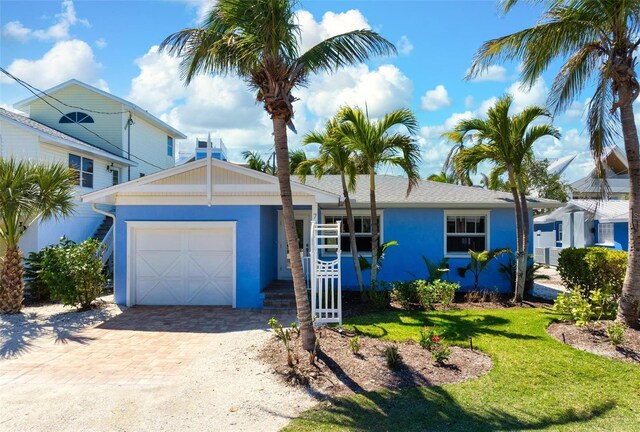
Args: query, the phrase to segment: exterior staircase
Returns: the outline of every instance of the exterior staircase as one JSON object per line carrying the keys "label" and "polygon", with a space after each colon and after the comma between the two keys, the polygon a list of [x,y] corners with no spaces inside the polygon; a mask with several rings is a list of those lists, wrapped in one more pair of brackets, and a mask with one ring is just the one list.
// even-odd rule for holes
{"label": "exterior staircase", "polygon": [[103,241],[106,235],[111,227],[113,223],[113,219],[105,216],[101,224],[97,229],[92,237],[97,240],[99,241]]}
{"label": "exterior staircase", "polygon": [[[265,296],[263,303],[263,313],[271,315],[280,318],[295,316],[296,306],[293,282],[289,280],[274,280],[262,291]],[[289,323],[283,323],[283,325],[287,325]]]}

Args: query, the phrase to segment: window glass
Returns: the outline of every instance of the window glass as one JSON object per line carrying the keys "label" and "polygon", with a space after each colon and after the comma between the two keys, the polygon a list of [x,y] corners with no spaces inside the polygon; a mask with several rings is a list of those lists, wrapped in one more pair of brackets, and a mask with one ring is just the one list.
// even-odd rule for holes
{"label": "window glass", "polygon": [[94,119],[89,115],[85,113],[79,112],[72,112],[66,114],[60,118],[59,123],[94,123]]}
{"label": "window glass", "polygon": [[167,155],[169,156],[173,156],[174,154],[174,141],[173,137],[169,136],[167,138]]}
{"label": "window glass", "polygon": [[[358,252],[370,253],[372,248],[371,243],[372,236],[371,231],[371,220],[370,216],[360,215],[356,215],[354,218],[354,232],[356,236],[356,245],[358,249]],[[330,224],[338,222],[341,222],[341,232],[340,245],[343,253],[351,253],[348,219],[346,216],[336,215],[326,215],[324,218],[324,223]],[[335,244],[335,242],[327,239],[325,244]],[[380,220],[378,217],[378,224]]]}
{"label": "window glass", "polygon": [[92,159],[86,158],[73,154],[69,154],[69,166],[77,175],[76,183],[82,187],[93,188],[93,179],[94,163]]}
{"label": "window glass", "polygon": [[486,216],[447,216],[446,223],[446,253],[463,254],[468,253],[469,250],[482,251],[486,249],[487,242],[486,233]]}

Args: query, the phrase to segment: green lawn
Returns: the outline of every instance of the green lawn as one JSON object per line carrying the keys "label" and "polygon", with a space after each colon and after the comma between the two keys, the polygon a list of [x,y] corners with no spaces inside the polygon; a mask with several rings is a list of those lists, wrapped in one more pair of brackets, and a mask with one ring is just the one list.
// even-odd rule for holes
{"label": "green lawn", "polygon": [[350,319],[347,325],[371,336],[401,341],[410,337],[417,338],[419,329],[426,322],[445,331],[446,338],[453,343],[468,347],[470,336],[475,346],[493,358],[494,368],[487,375],[464,383],[394,392],[382,391],[341,399],[323,409],[307,411],[284,430],[293,431],[340,430],[393,431],[417,430],[442,431],[557,430],[640,431],[640,366],[609,359],[576,350],[549,337],[544,328],[557,316],[544,309],[513,309],[469,310],[442,312],[387,312],[367,315]]}

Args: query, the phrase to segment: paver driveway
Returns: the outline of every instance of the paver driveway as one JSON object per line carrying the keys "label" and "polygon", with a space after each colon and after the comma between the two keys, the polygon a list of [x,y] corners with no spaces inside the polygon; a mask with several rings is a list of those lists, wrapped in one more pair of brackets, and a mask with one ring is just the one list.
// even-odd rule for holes
{"label": "paver driveway", "polygon": [[269,335],[266,323],[268,317],[258,312],[225,308],[191,307],[135,307],[97,326],[75,334],[64,343],[42,345],[15,358],[0,360],[0,430],[258,430],[274,430],[284,425],[288,418],[313,404],[314,400],[303,392],[293,392],[282,384],[257,358],[259,347]]}

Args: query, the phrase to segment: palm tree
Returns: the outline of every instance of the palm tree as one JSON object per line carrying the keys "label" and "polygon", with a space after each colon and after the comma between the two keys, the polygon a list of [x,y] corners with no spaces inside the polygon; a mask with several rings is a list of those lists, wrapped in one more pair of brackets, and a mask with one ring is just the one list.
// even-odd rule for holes
{"label": "palm tree", "polygon": [[[640,91],[640,87],[635,69],[637,49],[640,45],[640,0],[575,0],[570,2],[550,1],[547,9],[536,26],[484,43],[477,53],[468,76],[476,76],[498,60],[517,60],[522,62],[522,84],[531,86],[556,59],[564,63],[554,80],[548,101],[555,112],[563,111],[590,85],[595,89],[589,104],[587,120],[590,137],[590,145],[598,175],[604,176],[604,157],[621,129],[630,171],[629,222],[629,245],[628,264],[618,311],[617,319],[635,328],[640,327],[640,229],[636,222],[640,217],[640,148],[633,110],[633,103]],[[518,1],[509,0],[504,3],[506,12]]]}
{"label": "palm tree", "polygon": [[[300,165],[307,160],[307,155],[303,149],[297,149],[289,152],[289,172],[297,172]],[[302,165],[302,171],[306,165]],[[303,174],[310,174],[308,172]]]}
{"label": "palm tree", "polygon": [[456,184],[456,179],[454,175],[450,173],[443,171],[438,172],[440,173],[434,173],[430,175],[426,180],[442,183]]}
{"label": "palm tree", "polygon": [[461,148],[452,159],[452,163],[458,173],[474,172],[481,163],[486,162],[493,164],[492,177],[499,178],[500,174],[506,173],[514,201],[517,233],[517,264],[516,287],[514,301],[522,301],[525,285],[525,274],[528,256],[530,224],[528,206],[523,177],[525,162],[533,158],[533,146],[536,141],[545,136],[560,137],[559,130],[548,124],[532,124],[541,118],[550,118],[550,113],[543,108],[535,106],[528,107],[518,114],[508,115],[513,100],[509,94],[499,99],[493,107],[489,109],[487,119],[474,118],[460,121],[453,130],[443,135],[456,143],[462,142],[470,135],[472,146]]}
{"label": "palm tree", "polygon": [[77,176],[73,171],[61,164],[43,165],[12,159],[0,158],[0,238],[5,244],[6,249],[0,274],[0,313],[18,313],[22,306],[24,292],[22,254],[18,244],[28,227],[37,220],[44,221],[68,216],[73,213],[74,204],[73,199]]}
{"label": "palm tree", "polygon": [[270,174],[273,174],[273,168],[269,165],[269,160],[265,161],[261,155],[256,151],[245,150],[241,153],[244,160],[248,168],[257,171]]}
{"label": "palm tree", "polygon": [[338,126],[336,118],[327,122],[325,130],[307,133],[303,139],[303,145],[320,144],[318,158],[306,160],[298,166],[297,173],[304,181],[304,177],[313,173],[319,180],[325,174],[336,173],[340,175],[344,198],[349,230],[351,252],[358,285],[362,296],[364,296],[364,287],[358,255],[354,225],[354,220],[349,193],[355,191],[356,177],[360,172],[358,163],[352,150],[342,141],[338,131]]}
{"label": "palm tree", "polygon": [[[364,165],[369,176],[371,217],[372,241],[371,288],[375,287],[379,241],[379,232],[376,203],[376,192],[375,179],[376,169],[381,166],[399,167],[408,177],[407,196],[418,182],[420,178],[418,166],[421,161],[421,153],[418,145],[413,138],[418,130],[418,123],[414,114],[409,109],[399,109],[386,114],[383,118],[373,121],[358,107],[345,107],[338,113],[340,135],[345,143],[355,152]],[[396,130],[399,126],[404,126],[409,134]]]}
{"label": "palm tree", "polygon": [[250,87],[256,91],[256,100],[263,104],[272,121],[284,226],[288,247],[292,257],[291,264],[297,310],[304,350],[313,351],[316,341],[306,289],[296,232],[290,181],[287,126],[295,131],[292,121],[294,113],[292,104],[296,99],[291,92],[298,86],[305,84],[310,74],[333,71],[343,66],[360,63],[375,55],[390,55],[396,53],[395,46],[371,30],[357,30],[334,36],[322,41],[305,52],[300,54],[300,31],[294,11],[295,0],[219,0],[212,8],[202,26],[180,31],[169,36],[161,43],[159,48],[182,58],[182,72],[187,85],[198,74],[220,73],[225,74],[233,73],[246,80]]}

